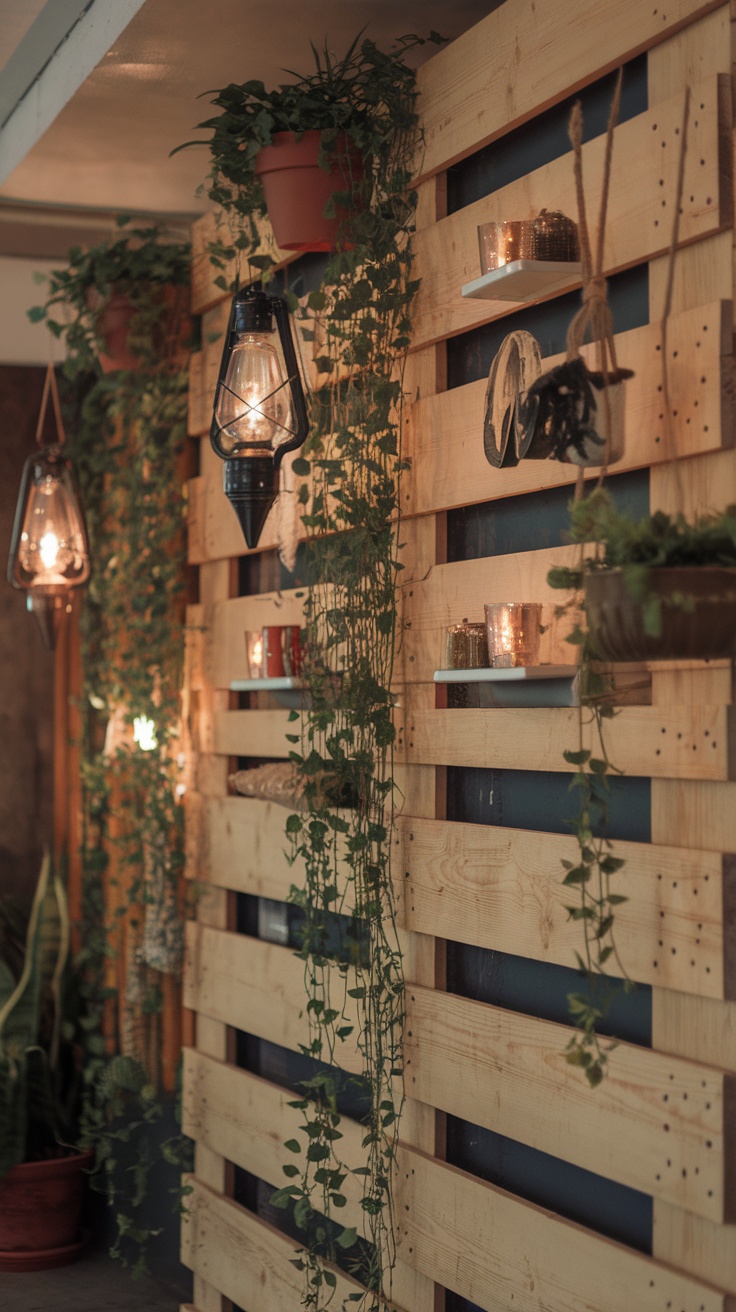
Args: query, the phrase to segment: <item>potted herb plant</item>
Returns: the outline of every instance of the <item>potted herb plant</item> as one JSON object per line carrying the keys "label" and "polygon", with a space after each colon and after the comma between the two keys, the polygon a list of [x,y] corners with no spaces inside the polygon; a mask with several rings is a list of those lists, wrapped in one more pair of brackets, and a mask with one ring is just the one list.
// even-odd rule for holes
{"label": "potted herb plant", "polygon": [[704,515],[690,525],[681,514],[673,518],[660,511],[637,522],[617,511],[607,491],[601,487],[572,507],[572,537],[577,542],[591,545],[590,553],[584,550],[579,570],[551,570],[548,580],[553,587],[583,588],[591,653],[607,661],[725,658],[736,654],[736,507],[730,507],[721,515]]}
{"label": "potted herb plant", "polygon": [[0,905],[0,1271],[38,1270],[66,1264],[79,1255],[85,1244],[79,1228],[87,1174],[92,1167],[95,1154],[75,1148],[81,1083],[81,1062],[73,1040],[74,1026],[65,1013],[65,1000],[69,993],[69,918],[64,888],[60,876],[52,874],[48,853],[44,858],[27,926],[7,902]]}
{"label": "potted herb plant", "polygon": [[[382,52],[375,43],[359,34],[341,59],[334,59],[326,46],[321,53],[312,45],[315,67],[311,74],[292,74],[297,80],[268,91],[260,80],[230,85],[218,91],[212,101],[223,113],[198,125],[213,132],[208,143],[212,156],[210,198],[245,218],[253,235],[256,216],[268,212],[277,244],[285,250],[325,251],[350,244],[350,212],[364,208],[373,190],[373,163],[384,145],[409,127],[406,111],[408,89],[413,86],[414,72],[403,62],[406,51],[425,42],[415,35],[403,37],[390,52]],[[439,43],[442,39],[432,32],[428,40]],[[204,143],[193,140],[176,149]]]}
{"label": "potted herb plant", "polygon": [[[87,250],[77,247],[70,249],[68,266],[49,274],[47,303],[28,311],[32,322],[45,321],[55,337],[66,336],[73,372],[99,367],[104,374],[123,369],[134,370],[150,350],[181,368],[183,351],[189,338],[190,244],[167,241],[158,227],[129,227],[129,217],[120,215],[116,225],[125,232],[116,239],[107,240]],[[63,313],[56,318],[57,306]]]}

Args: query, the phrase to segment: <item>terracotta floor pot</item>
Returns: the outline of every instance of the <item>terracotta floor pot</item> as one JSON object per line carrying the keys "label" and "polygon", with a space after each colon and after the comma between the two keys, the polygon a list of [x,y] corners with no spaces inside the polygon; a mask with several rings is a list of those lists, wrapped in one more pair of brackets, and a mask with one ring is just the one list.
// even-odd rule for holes
{"label": "terracotta floor pot", "polygon": [[82,1209],[87,1183],[87,1174],[95,1162],[92,1151],[61,1158],[21,1164],[13,1168],[0,1183],[0,1270],[22,1271],[41,1270],[70,1263],[80,1254],[86,1243],[80,1229]]}
{"label": "terracotta floor pot", "polygon": [[262,149],[256,157],[255,168],[263,186],[269,216],[278,246],[287,250],[326,252],[334,249],[346,211],[340,211],[335,218],[325,218],[324,209],[334,192],[349,191],[352,181],[363,177],[362,159],[354,147],[348,145],[336,153],[334,165],[329,171],[318,166],[320,131],[306,131],[299,141],[292,132],[275,132],[271,145]]}
{"label": "terracotta floor pot", "polygon": [[[603,660],[626,662],[671,659],[724,659],[736,655],[736,568],[706,567],[653,568],[650,575],[650,590],[661,599],[661,634],[652,637],[644,631],[642,605],[629,595],[620,569],[591,573],[585,580],[585,594],[589,628],[596,654]],[[671,601],[678,596],[692,599],[692,609],[687,610]]]}
{"label": "terracotta floor pot", "polygon": [[[189,307],[189,288],[185,286],[163,285],[158,290],[155,299],[163,304],[166,311],[154,333],[153,346],[155,353],[172,367],[185,368],[189,360],[191,333],[191,319]],[[129,350],[128,341],[131,324],[137,312],[137,308],[123,291],[112,292],[107,302],[100,310],[97,325],[104,344],[104,350],[100,350],[98,358],[103,375],[122,370],[136,371],[142,362]]]}

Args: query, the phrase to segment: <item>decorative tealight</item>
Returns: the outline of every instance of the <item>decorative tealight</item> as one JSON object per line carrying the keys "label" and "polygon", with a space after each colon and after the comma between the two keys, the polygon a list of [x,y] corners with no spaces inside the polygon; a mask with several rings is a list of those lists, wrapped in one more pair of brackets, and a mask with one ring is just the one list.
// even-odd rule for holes
{"label": "decorative tealight", "polygon": [[446,631],[443,669],[476,669],[488,667],[488,650],[485,624],[470,622],[465,618],[461,623],[449,626]]}
{"label": "decorative tealight", "polygon": [[537,603],[491,603],[485,605],[488,650],[491,668],[512,668],[533,665],[538,661],[540,634],[541,605]]}
{"label": "decorative tealight", "polygon": [[263,674],[263,639],[260,631],[245,631],[246,662],[249,679],[261,678]]}
{"label": "decorative tealight", "polygon": [[478,233],[481,273],[486,274],[516,260],[532,258],[532,250],[534,222],[529,220],[514,220],[501,222],[489,222],[478,226]]}

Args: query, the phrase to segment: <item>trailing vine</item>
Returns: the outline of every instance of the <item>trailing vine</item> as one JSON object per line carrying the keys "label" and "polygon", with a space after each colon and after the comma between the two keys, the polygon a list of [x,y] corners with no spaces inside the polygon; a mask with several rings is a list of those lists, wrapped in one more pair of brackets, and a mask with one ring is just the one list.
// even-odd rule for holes
{"label": "trailing vine", "polygon": [[[286,821],[292,856],[304,864],[307,882],[290,894],[304,916],[300,954],[304,964],[310,1039],[302,1050],[320,1065],[293,1105],[302,1113],[301,1137],[285,1144],[293,1158],[282,1168],[289,1182],[271,1198],[275,1205],[291,1209],[305,1242],[296,1262],[305,1275],[303,1306],[316,1311],[329,1305],[336,1287],[335,1262],[353,1272],[365,1288],[347,1298],[371,1311],[390,1295],[395,1249],[392,1184],[403,1087],[404,984],[391,873],[394,732],[392,691],[397,610],[399,478],[405,466],[400,449],[403,364],[409,344],[411,305],[419,284],[412,277],[412,237],[416,199],[410,184],[419,141],[415,77],[400,57],[412,38],[388,56],[366,40],[337,65],[316,55],[317,73],[284,91],[296,107],[295,129],[314,127],[305,109],[325,88],[337,104],[328,123],[347,132],[363,157],[364,175],[350,179],[351,210],[319,288],[307,297],[305,334],[320,343],[315,364],[323,383],[311,397],[311,435],[293,470],[302,481],[298,494],[307,535],[310,584],[305,601],[307,710],[302,713],[301,731],[288,735],[304,788],[305,809]],[[214,251],[220,262],[241,250],[268,277],[270,258],[258,253],[257,217],[264,205],[248,164],[254,152],[238,122],[238,106],[263,90],[248,84],[218,94],[226,113],[202,126],[214,127],[211,197],[240,225],[240,236],[231,248]],[[356,1047],[371,1106],[364,1122],[365,1161],[345,1162],[341,1150],[341,1065],[353,1070]],[[362,1182],[361,1219],[344,1226],[340,1219],[349,1201],[346,1181],[351,1174]],[[326,120],[319,120],[325,150],[335,141]]]}
{"label": "trailing vine", "polygon": [[[116,1235],[111,1252],[138,1274],[145,1273],[147,1247],[156,1232],[144,1218],[150,1174],[163,1156],[173,1165],[182,1160],[182,1141],[159,1142],[162,1116],[161,1024],[165,976],[179,977],[182,945],[181,883],[183,854],[181,704],[185,587],[185,535],[182,454],[186,431],[187,375],[181,353],[181,302],[163,298],[152,268],[182,289],[189,283],[189,251],[186,245],[161,243],[157,229],[143,229],[88,253],[72,252],[70,267],[53,273],[48,302],[34,317],[45,318],[52,306],[72,307],[49,325],[67,341],[65,402],[69,417],[69,449],[77,467],[90,537],[92,572],[80,619],[82,650],[83,918],[79,958],[85,1007],[81,1022],[86,1034],[81,1144],[97,1149],[93,1186],[103,1192],[115,1215]],[[122,246],[130,245],[128,287],[136,308],[129,341],[140,367],[101,376],[95,363],[99,330],[84,287],[90,268],[122,263]],[[133,287],[136,268],[150,281]],[[121,974],[125,993],[118,997]]]}

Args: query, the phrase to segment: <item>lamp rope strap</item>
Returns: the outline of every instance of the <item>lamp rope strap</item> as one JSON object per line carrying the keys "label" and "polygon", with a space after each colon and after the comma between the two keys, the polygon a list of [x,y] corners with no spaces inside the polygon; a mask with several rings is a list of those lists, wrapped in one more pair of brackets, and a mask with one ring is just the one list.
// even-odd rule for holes
{"label": "lamp rope strap", "polygon": [[[607,297],[606,281],[603,274],[604,241],[610,183],[614,130],[619,117],[623,70],[619,69],[608,122],[597,238],[594,261],[589,233],[583,181],[582,151],[583,115],[580,100],[574,104],[569,123],[569,137],[574,151],[574,168],[582,274],[582,304],[569,325],[566,341],[568,361],[578,358],[588,329],[596,347],[597,366],[603,378],[603,400],[606,424],[606,461],[601,470],[599,482],[605,477],[611,428],[611,411],[608,385],[610,377],[616,375],[618,369],[613,332],[613,319]],[[582,495],[583,472],[581,467],[578,475],[576,498]]]}
{"label": "lamp rope strap", "polygon": [[35,440],[38,446],[44,446],[42,435],[48,403],[49,393],[51,396],[56,426],[57,438],[55,445],[63,446],[66,439],[65,431],[62,418],[60,402],[54,364],[49,360],[45,377],[40,410],[36,427]]}

